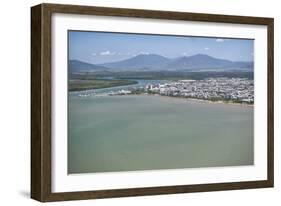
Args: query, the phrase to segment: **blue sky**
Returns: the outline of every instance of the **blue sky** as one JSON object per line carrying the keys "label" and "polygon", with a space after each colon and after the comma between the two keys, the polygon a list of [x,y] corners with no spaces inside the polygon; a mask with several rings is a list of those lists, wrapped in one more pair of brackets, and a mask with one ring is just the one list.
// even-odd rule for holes
{"label": "blue sky", "polygon": [[157,35],[130,34],[124,33],[117,33],[74,31],[69,31],[69,59],[74,59],[91,63],[97,64],[122,60],[130,58],[140,54],[158,54],[170,58],[175,58],[183,56],[189,56],[197,54],[206,54],[218,58],[236,61],[253,61],[254,44],[254,40],[240,39],[218,38],[203,37],[181,36]]}

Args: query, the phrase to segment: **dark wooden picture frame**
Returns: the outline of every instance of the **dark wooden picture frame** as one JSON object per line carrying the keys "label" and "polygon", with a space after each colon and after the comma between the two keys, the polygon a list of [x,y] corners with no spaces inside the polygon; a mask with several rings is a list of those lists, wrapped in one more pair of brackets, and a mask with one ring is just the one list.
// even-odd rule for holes
{"label": "dark wooden picture frame", "polygon": [[[274,181],[274,147],[273,143],[274,127],[274,105],[273,60],[273,52],[274,22],[272,18],[250,17],[192,13],[127,9],[84,6],[68,5],[46,4],[41,4],[31,8],[31,197],[42,202],[88,199],[148,195],[212,191],[243,189],[273,187]],[[144,188],[122,189],[71,192],[57,193],[53,193],[51,189],[51,181],[52,177],[51,166],[51,123],[52,119],[51,110],[51,29],[51,16],[55,13],[61,13],[85,15],[94,15],[162,19],[208,22],[235,23],[242,24],[263,25],[267,26],[267,40],[268,54],[267,67],[268,83],[267,134],[267,140],[268,144],[267,151],[267,180],[208,184],[186,185],[177,186],[177,185]]]}

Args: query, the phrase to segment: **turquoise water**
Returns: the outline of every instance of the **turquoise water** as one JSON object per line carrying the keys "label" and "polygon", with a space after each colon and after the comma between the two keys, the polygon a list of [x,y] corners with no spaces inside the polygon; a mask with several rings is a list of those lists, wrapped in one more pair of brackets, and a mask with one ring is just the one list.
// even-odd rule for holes
{"label": "turquoise water", "polygon": [[253,154],[253,107],[207,103],[178,98],[138,95],[120,96],[110,96],[100,97],[90,96],[86,98],[81,98],[73,94],[69,96],[68,156],[68,173],[106,172],[187,168],[251,165],[254,163]]}

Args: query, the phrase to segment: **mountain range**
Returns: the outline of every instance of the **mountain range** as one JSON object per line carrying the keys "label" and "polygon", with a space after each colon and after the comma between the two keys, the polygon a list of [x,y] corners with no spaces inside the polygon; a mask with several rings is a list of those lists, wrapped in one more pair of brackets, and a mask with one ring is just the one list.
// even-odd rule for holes
{"label": "mountain range", "polygon": [[68,69],[70,73],[77,72],[88,72],[100,70],[108,70],[108,68],[102,66],[89,63],[83,62],[84,61],[74,60],[69,60],[68,65]]}
{"label": "mountain range", "polygon": [[233,61],[223,59],[215,58],[211,56],[203,54],[199,54],[190,56],[186,56],[172,59],[159,55],[155,54],[141,54],[134,57],[120,61],[106,63],[100,64],[92,64],[76,60],[69,60],[69,68],[70,72],[75,72],[88,71],[86,72],[95,71],[99,71],[103,70],[110,71],[155,71],[159,70],[182,71],[202,71],[209,70],[207,71],[216,70],[232,70],[236,69],[243,70],[253,70],[254,65],[253,62]]}

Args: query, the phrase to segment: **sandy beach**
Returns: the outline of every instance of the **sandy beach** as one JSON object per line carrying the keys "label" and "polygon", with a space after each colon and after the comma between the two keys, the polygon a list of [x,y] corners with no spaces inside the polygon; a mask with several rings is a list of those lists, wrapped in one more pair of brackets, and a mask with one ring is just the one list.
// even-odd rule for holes
{"label": "sandy beach", "polygon": [[126,96],[154,96],[166,98],[177,99],[181,99],[187,101],[197,102],[201,103],[216,104],[220,104],[237,106],[248,107],[254,107],[254,104],[249,104],[237,103],[221,101],[215,101],[200,99],[192,98],[178,97],[168,96],[156,94],[146,94],[142,93],[144,94],[135,94],[123,95]]}

